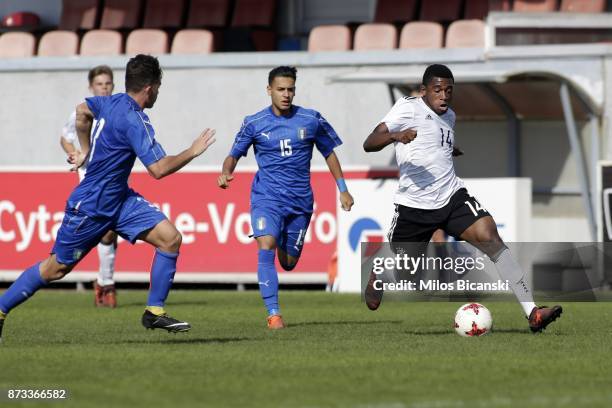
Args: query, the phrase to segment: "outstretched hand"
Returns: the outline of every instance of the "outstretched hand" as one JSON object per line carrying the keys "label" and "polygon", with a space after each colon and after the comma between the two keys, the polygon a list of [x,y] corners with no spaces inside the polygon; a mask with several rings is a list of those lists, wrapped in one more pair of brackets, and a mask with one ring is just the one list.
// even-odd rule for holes
{"label": "outstretched hand", "polygon": [[343,210],[348,211],[350,211],[354,203],[354,200],[351,194],[347,191],[345,192],[341,192],[340,195],[340,202]]}
{"label": "outstretched hand", "polygon": [[214,136],[216,132],[214,129],[206,128],[194,141],[191,148],[195,157],[199,156],[205,151],[206,151],[209,146],[213,144],[216,140]]}

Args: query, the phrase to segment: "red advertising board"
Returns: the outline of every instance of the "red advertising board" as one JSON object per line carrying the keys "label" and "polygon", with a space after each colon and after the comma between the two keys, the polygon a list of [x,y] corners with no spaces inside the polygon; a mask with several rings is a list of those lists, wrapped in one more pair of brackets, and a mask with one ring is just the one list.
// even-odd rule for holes
{"label": "red advertising board", "polygon": [[[257,253],[255,241],[250,237],[249,196],[254,171],[237,171],[230,189],[220,190],[215,183],[219,172],[211,170],[183,171],[161,180],[154,180],[145,172],[132,173],[130,186],[160,208],[177,227],[184,237],[178,268],[180,274],[239,273],[256,271]],[[28,171],[6,170],[0,172],[0,271],[19,271],[46,257],[53,245],[63,214],[65,201],[77,182],[76,174],[63,171]],[[315,198],[315,208],[302,257],[295,271],[307,273],[325,272],[329,261],[336,248],[337,225],[336,220],[336,186],[328,170],[312,171],[312,182]],[[149,245],[142,243],[133,245],[121,240],[117,253],[116,268],[118,274],[130,272],[147,272],[154,252]],[[78,265],[75,271],[95,271],[99,266],[95,249]]]}

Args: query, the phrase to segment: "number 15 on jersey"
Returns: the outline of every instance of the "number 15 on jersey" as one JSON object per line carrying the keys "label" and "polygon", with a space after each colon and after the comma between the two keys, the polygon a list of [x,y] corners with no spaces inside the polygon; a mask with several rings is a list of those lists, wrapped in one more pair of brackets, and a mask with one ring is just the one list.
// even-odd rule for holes
{"label": "number 15 on jersey", "polygon": [[281,156],[284,157],[292,155],[292,148],[290,144],[291,139],[282,139],[281,141],[280,139],[280,144]]}

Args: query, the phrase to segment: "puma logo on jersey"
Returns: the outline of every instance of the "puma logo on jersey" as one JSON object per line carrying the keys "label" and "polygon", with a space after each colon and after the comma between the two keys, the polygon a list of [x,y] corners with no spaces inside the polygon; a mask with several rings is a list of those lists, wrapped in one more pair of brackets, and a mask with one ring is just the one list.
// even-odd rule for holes
{"label": "puma logo on jersey", "polygon": [[261,132],[261,135],[265,137],[269,140],[270,140],[270,132],[266,133],[265,132]]}

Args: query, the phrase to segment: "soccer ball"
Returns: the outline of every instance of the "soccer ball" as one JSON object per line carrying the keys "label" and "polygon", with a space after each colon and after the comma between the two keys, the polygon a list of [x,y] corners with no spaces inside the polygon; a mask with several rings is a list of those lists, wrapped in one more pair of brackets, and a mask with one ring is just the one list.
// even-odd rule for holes
{"label": "soccer ball", "polygon": [[454,326],[455,330],[460,336],[467,337],[481,336],[490,332],[492,325],[492,317],[490,311],[483,305],[476,303],[463,304],[457,311],[454,320]]}

